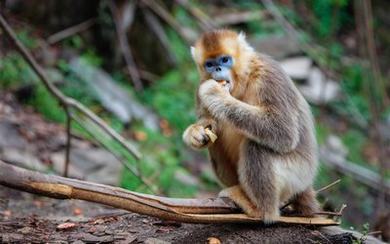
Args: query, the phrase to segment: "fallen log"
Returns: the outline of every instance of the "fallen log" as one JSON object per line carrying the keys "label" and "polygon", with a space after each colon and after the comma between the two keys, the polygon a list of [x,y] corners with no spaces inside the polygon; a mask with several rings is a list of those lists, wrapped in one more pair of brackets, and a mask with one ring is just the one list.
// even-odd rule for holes
{"label": "fallen log", "polygon": [[[14,166],[0,160],[0,184],[12,188],[53,198],[62,199],[78,199],[103,204],[137,213],[174,221],[192,223],[260,223],[262,219],[252,218],[242,213],[240,209],[229,198],[185,199],[169,198],[139,193],[115,187],[79,180],[41,173]],[[326,226],[339,224],[339,222],[334,220],[321,217],[291,217],[281,216],[276,222],[282,223]]]}

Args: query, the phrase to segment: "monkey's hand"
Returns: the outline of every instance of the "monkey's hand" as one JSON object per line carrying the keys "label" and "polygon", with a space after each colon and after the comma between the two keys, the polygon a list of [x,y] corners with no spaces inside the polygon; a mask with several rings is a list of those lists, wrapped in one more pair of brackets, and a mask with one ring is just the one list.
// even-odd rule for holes
{"label": "monkey's hand", "polygon": [[208,146],[212,144],[217,139],[216,132],[216,123],[214,120],[210,119],[203,119],[194,124],[191,125],[184,131],[183,136],[183,141],[189,146],[195,149],[200,149]]}
{"label": "monkey's hand", "polygon": [[210,107],[221,105],[224,99],[231,97],[230,92],[229,94],[229,89],[225,87],[222,83],[217,82],[216,80],[210,79],[205,81],[200,85],[198,92],[198,95],[201,103],[208,111]]}

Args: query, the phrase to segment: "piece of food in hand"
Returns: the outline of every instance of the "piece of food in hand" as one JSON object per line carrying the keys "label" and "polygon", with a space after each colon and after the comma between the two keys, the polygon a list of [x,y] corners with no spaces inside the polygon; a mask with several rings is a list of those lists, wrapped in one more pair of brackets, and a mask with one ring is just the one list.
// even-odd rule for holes
{"label": "piece of food in hand", "polygon": [[205,132],[208,137],[209,137],[211,142],[214,143],[217,139],[218,138],[217,135],[212,132],[210,128],[205,128]]}

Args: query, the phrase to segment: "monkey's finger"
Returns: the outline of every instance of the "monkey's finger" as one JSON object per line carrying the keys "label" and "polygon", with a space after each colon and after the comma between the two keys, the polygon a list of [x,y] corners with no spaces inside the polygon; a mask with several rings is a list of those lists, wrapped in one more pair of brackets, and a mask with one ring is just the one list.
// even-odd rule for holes
{"label": "monkey's finger", "polygon": [[199,144],[204,145],[208,144],[208,143],[210,140],[209,136],[206,134],[202,134],[200,137],[196,138],[194,138]]}
{"label": "monkey's finger", "polygon": [[191,143],[196,147],[201,147],[207,145],[210,140],[210,139],[207,135],[203,127],[201,126],[194,128],[191,134]]}

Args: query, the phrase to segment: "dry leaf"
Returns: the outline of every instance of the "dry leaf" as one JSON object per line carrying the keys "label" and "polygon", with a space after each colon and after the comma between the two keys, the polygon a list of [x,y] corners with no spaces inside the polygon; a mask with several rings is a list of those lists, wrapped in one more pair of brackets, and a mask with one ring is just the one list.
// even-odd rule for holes
{"label": "dry leaf", "polygon": [[139,141],[143,141],[147,140],[147,134],[145,132],[141,131],[136,131],[135,130],[134,135],[135,140]]}
{"label": "dry leaf", "polygon": [[173,133],[168,121],[164,119],[162,119],[159,124],[160,124],[160,127],[162,130],[163,135],[168,137],[172,136]]}

